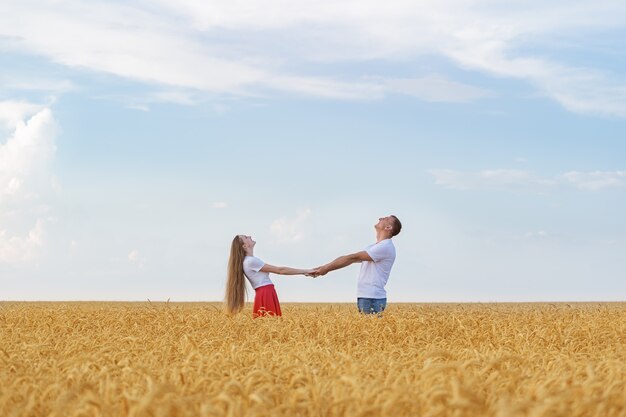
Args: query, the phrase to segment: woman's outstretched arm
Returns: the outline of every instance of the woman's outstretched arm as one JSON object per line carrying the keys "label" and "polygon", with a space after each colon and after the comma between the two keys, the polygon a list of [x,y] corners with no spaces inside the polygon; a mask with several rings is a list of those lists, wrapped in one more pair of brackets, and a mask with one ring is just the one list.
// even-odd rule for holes
{"label": "woman's outstretched arm", "polygon": [[313,273],[313,269],[300,269],[288,267],[279,266],[275,266],[266,264],[260,269],[261,272],[272,273],[280,275],[309,275]]}

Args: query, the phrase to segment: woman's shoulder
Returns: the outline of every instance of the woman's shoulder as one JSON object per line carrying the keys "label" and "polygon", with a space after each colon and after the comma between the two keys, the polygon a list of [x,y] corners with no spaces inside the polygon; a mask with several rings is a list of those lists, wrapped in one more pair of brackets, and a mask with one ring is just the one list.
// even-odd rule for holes
{"label": "woman's shoulder", "polygon": [[244,265],[252,264],[263,263],[263,261],[259,258],[254,256],[250,256],[246,255],[243,261]]}

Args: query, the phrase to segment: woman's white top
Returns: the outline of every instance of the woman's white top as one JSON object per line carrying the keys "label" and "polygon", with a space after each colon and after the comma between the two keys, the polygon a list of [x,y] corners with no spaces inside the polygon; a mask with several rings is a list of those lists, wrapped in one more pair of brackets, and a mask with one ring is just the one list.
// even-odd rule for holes
{"label": "woman's white top", "polygon": [[260,270],[265,264],[262,260],[256,257],[252,256],[245,256],[243,263],[243,267],[244,273],[247,278],[254,289],[256,289],[263,286],[273,284],[269,277],[269,273],[264,272],[260,272]]}

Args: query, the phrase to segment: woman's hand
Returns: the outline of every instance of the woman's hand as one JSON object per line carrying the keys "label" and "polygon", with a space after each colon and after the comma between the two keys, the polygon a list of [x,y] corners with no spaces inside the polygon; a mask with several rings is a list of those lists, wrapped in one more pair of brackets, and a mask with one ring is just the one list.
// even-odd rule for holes
{"label": "woman's hand", "polygon": [[309,269],[305,270],[305,271],[304,275],[309,277],[313,277],[314,278],[318,276],[318,269],[316,268],[312,268],[314,269]]}

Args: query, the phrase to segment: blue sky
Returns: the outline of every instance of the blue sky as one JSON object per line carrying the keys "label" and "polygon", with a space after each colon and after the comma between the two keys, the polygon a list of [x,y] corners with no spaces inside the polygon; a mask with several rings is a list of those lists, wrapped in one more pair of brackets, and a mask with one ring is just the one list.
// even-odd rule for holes
{"label": "blue sky", "polygon": [[[258,241],[256,254],[271,264],[311,268],[372,243],[377,217],[395,213],[404,223],[403,233],[395,238],[398,255],[388,286],[389,301],[472,301],[623,300],[626,244],[626,80],[623,49],[626,7],[617,2],[514,2],[504,6],[490,1],[354,2],[266,2],[262,7],[251,4],[160,0],[155,2],[24,2],[0,5],[0,300],[221,300],[229,243],[235,233],[251,234]],[[274,277],[282,301],[353,301],[358,265],[319,278]]]}

